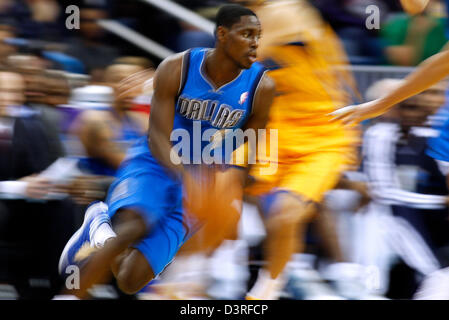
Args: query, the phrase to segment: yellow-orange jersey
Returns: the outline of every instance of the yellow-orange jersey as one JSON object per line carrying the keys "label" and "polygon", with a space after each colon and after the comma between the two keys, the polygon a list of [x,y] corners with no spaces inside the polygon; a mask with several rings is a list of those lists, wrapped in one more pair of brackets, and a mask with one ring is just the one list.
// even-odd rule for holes
{"label": "yellow-orange jersey", "polygon": [[[263,64],[269,69],[268,75],[274,80],[278,94],[271,107],[265,141],[259,141],[258,150],[266,142],[270,144],[264,150],[276,151],[270,154],[258,153],[258,162],[252,166],[250,174],[255,177],[257,182],[246,191],[250,194],[256,195],[275,189],[284,189],[292,191],[318,203],[326,191],[334,187],[346,165],[355,163],[355,148],[359,140],[359,133],[337,121],[332,121],[328,114],[336,109],[351,103],[351,94],[358,94],[351,74],[344,68],[347,64],[347,58],[336,35],[328,24],[323,22],[314,9],[305,1],[281,1],[264,5],[257,13],[261,21],[264,32],[260,47]],[[307,18],[307,23],[301,26]],[[270,133],[273,128],[276,132]],[[274,134],[276,138],[271,140]]]}
{"label": "yellow-orange jersey", "polygon": [[278,94],[271,107],[269,123],[266,127],[279,130],[279,144],[293,144],[288,148],[305,148],[308,144],[311,148],[354,143],[356,136],[339,122],[331,122],[329,113],[350,103],[350,93],[357,93],[352,76],[343,68],[346,64],[346,57],[335,34],[331,28],[327,26],[320,31],[319,39],[302,33],[306,41],[273,46],[267,50],[268,56],[264,61],[265,65],[271,70],[267,74],[275,81]]}

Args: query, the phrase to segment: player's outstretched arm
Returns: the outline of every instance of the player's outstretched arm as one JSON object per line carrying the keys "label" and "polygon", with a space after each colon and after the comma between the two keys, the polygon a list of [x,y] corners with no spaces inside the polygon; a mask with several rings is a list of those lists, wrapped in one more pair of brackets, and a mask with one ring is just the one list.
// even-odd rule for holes
{"label": "player's outstretched arm", "polygon": [[420,13],[425,9],[428,4],[430,0],[400,0],[402,6],[407,13],[414,15]]}
{"label": "player's outstretched arm", "polygon": [[449,75],[449,51],[445,50],[429,58],[419,65],[417,70],[408,76],[402,84],[385,96],[380,98],[363,104],[348,106],[337,110],[331,114],[335,120],[341,120],[345,123],[359,122],[367,119],[376,117],[388,111],[390,108],[406,99],[423,91],[442,80]]}
{"label": "player's outstretched arm", "polygon": [[172,161],[171,157],[176,156],[171,154],[172,145],[170,141],[170,137],[173,126],[175,111],[174,103],[179,91],[183,54],[177,54],[168,58],[161,63],[156,72],[153,82],[154,90],[151,105],[152,106],[151,113],[149,131],[149,145],[152,155],[164,166],[177,176],[181,176],[183,171],[183,166],[177,161]]}

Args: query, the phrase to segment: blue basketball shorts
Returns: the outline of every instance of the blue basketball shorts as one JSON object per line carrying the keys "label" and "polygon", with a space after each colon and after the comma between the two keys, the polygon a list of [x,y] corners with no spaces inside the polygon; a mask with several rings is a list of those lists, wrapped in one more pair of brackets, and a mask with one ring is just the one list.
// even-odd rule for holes
{"label": "blue basketball shorts", "polygon": [[172,260],[181,246],[185,243],[192,234],[191,229],[194,223],[188,220],[183,213],[182,204],[182,183],[174,179],[149,153],[138,155],[124,161],[118,171],[116,179],[109,189],[106,202],[109,207],[109,215],[111,220],[119,209],[131,209],[141,214],[145,221],[149,231],[146,237],[134,246],[143,254],[149,263],[154,274],[158,275]]}

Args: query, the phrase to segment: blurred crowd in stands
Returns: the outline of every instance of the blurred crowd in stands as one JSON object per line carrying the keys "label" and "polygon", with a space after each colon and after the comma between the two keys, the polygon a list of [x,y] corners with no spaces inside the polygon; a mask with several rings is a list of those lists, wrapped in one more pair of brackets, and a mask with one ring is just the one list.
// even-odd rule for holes
{"label": "blurred crowd in stands", "polygon": [[[62,1],[50,0],[1,0],[0,5],[1,38],[18,38],[15,49],[11,43],[2,45],[1,55],[5,56],[13,50],[27,50],[35,53],[46,54],[48,59],[60,69],[81,73],[91,74],[95,78],[100,76],[97,72],[113,62],[118,56],[139,55],[147,54],[116,36],[107,33],[95,23],[95,19],[113,19],[177,52],[196,46],[212,46],[214,42],[213,37],[151,6],[144,1],[132,0],[127,1],[107,0]],[[436,0],[432,1],[424,13],[414,16],[409,16],[402,11],[398,0],[315,0],[310,3],[317,8],[338,34],[353,64],[384,64],[406,66],[413,66],[440,50],[446,42],[445,27],[447,20],[444,1]],[[180,0],[176,2],[193,10],[206,18],[213,19],[219,5],[229,1],[223,0]],[[81,28],[77,31],[67,29],[65,24],[68,14],[65,9],[71,5],[78,5],[81,10]],[[367,20],[373,13],[378,14],[372,21],[379,22],[378,27],[367,28]],[[375,5],[379,11],[366,10],[370,5]]]}

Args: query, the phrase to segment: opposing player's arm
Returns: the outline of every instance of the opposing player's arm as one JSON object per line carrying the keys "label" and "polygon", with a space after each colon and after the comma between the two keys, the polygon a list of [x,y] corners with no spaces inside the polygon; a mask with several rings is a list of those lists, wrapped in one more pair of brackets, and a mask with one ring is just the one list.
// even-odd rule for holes
{"label": "opposing player's arm", "polygon": [[400,0],[402,6],[407,13],[414,15],[420,13],[425,9],[428,4],[430,0]]}
{"label": "opposing player's arm", "polygon": [[379,116],[387,111],[392,107],[408,98],[421,92],[442,80],[449,75],[449,51],[447,50],[434,55],[421,63],[417,70],[410,74],[401,85],[383,97],[360,105],[350,106],[342,108],[332,113],[335,119],[339,119],[346,123],[356,122]]}
{"label": "opposing player's arm", "polygon": [[151,105],[152,107],[151,112],[149,134],[149,145],[152,155],[164,166],[177,175],[182,174],[183,168],[181,164],[177,165],[171,159],[170,153],[172,146],[170,140],[171,130],[172,132],[175,113],[175,100],[178,94],[180,83],[182,68],[182,64],[183,54],[177,54],[168,58],[161,63],[156,71],[153,82],[154,90]]}

